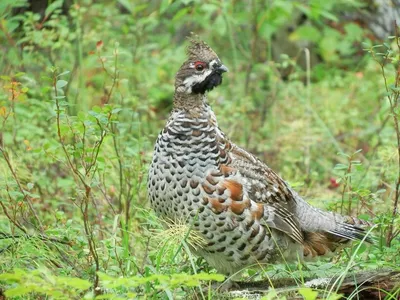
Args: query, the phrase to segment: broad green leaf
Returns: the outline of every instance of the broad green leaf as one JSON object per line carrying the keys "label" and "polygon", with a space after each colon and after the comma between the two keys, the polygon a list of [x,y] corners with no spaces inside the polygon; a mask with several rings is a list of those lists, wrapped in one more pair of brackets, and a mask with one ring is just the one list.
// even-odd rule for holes
{"label": "broad green leaf", "polygon": [[319,292],[315,291],[310,288],[300,288],[299,291],[299,293],[303,296],[305,300],[313,300],[317,299],[318,293]]}
{"label": "broad green leaf", "polygon": [[290,33],[289,39],[295,41],[302,40],[306,40],[314,42],[318,42],[321,38],[321,34],[318,29],[317,30],[314,26],[308,25],[304,25],[299,27],[291,34]]}
{"label": "broad green leaf", "polygon": [[64,80],[57,80],[56,87],[57,89],[61,89],[62,88],[68,84],[68,82]]}

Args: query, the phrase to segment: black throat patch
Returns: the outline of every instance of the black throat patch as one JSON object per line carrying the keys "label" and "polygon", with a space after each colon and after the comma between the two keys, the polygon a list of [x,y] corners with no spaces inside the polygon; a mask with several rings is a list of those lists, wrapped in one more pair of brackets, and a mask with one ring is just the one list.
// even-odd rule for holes
{"label": "black throat patch", "polygon": [[192,88],[192,93],[197,94],[203,94],[207,91],[211,90],[222,83],[222,75],[219,71],[214,71],[209,75],[201,82],[200,83],[196,83]]}

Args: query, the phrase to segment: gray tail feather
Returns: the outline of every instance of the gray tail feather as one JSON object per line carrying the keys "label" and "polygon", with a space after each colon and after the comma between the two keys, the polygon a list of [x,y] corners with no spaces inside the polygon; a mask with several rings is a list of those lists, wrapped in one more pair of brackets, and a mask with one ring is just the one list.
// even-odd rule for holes
{"label": "gray tail feather", "polygon": [[337,228],[333,230],[329,230],[328,232],[336,236],[338,236],[348,240],[364,240],[370,243],[374,243],[374,239],[372,237],[368,236],[366,230],[357,226],[349,224],[341,223],[343,224],[338,224]]}
{"label": "gray tail feather", "polygon": [[369,222],[348,216],[344,216],[331,212],[324,211],[313,207],[301,198],[298,194],[295,193],[296,205],[295,207],[297,220],[304,231],[309,232],[326,232],[334,235],[343,238],[343,243],[349,240],[364,240],[370,243],[374,243],[374,239],[368,235],[368,231],[364,229],[375,225]]}
{"label": "gray tail feather", "polygon": [[[364,227],[369,227],[374,225],[368,222],[359,222],[362,224],[352,224],[346,223],[346,220],[345,220],[341,222],[340,221],[335,225],[337,225],[335,229],[326,231],[336,236],[338,236],[348,240],[363,240],[369,243],[375,243],[375,241],[372,237],[368,235],[368,231],[366,231]],[[344,219],[351,218],[349,219],[360,221],[360,220],[352,218],[353,217],[346,217],[340,216]]]}

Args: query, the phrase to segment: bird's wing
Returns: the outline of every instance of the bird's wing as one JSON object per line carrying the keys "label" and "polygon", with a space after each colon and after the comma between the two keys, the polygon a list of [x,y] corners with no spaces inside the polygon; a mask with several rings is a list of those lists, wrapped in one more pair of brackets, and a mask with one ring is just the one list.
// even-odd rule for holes
{"label": "bird's wing", "polygon": [[[240,207],[244,201],[250,201],[255,207],[263,211],[261,220],[269,227],[283,232],[297,242],[302,243],[304,239],[301,228],[293,213],[294,211],[295,199],[289,186],[276,173],[254,156],[232,143],[223,136],[219,140],[220,149],[225,159],[220,162],[220,170],[225,178],[225,185],[231,192],[231,205]],[[247,205],[251,211],[252,206]]]}
{"label": "bird's wing", "polygon": [[269,210],[274,212],[273,218],[269,218],[268,225],[287,234],[297,242],[303,243],[303,234],[299,225],[293,214],[295,202],[295,199],[291,189],[283,179],[265,164],[253,155],[234,144],[231,144],[230,159],[230,167],[237,169],[240,174],[244,177],[247,183],[247,193],[252,201],[263,204],[269,208]]}
{"label": "bird's wing", "polygon": [[[265,211],[271,213],[267,217],[267,225],[283,232],[290,236],[294,240],[300,243],[310,243],[313,237],[312,234],[320,234],[324,232],[328,235],[323,237],[336,244],[356,239],[362,240],[365,236],[364,226],[369,224],[355,218],[344,216],[329,212],[322,211],[311,206],[299,197],[279,175],[253,155],[241,148],[227,141],[230,146],[229,148],[227,165],[238,172],[246,182],[245,189],[250,200],[264,205]],[[366,241],[372,241],[367,238]]]}

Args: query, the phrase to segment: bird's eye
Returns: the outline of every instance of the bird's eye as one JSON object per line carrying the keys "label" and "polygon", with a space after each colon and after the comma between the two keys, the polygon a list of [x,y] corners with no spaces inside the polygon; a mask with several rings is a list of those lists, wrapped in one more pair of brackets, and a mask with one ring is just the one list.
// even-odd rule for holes
{"label": "bird's eye", "polygon": [[197,71],[201,71],[204,70],[205,66],[205,63],[203,62],[197,61],[199,62],[195,62],[194,65],[194,66]]}

